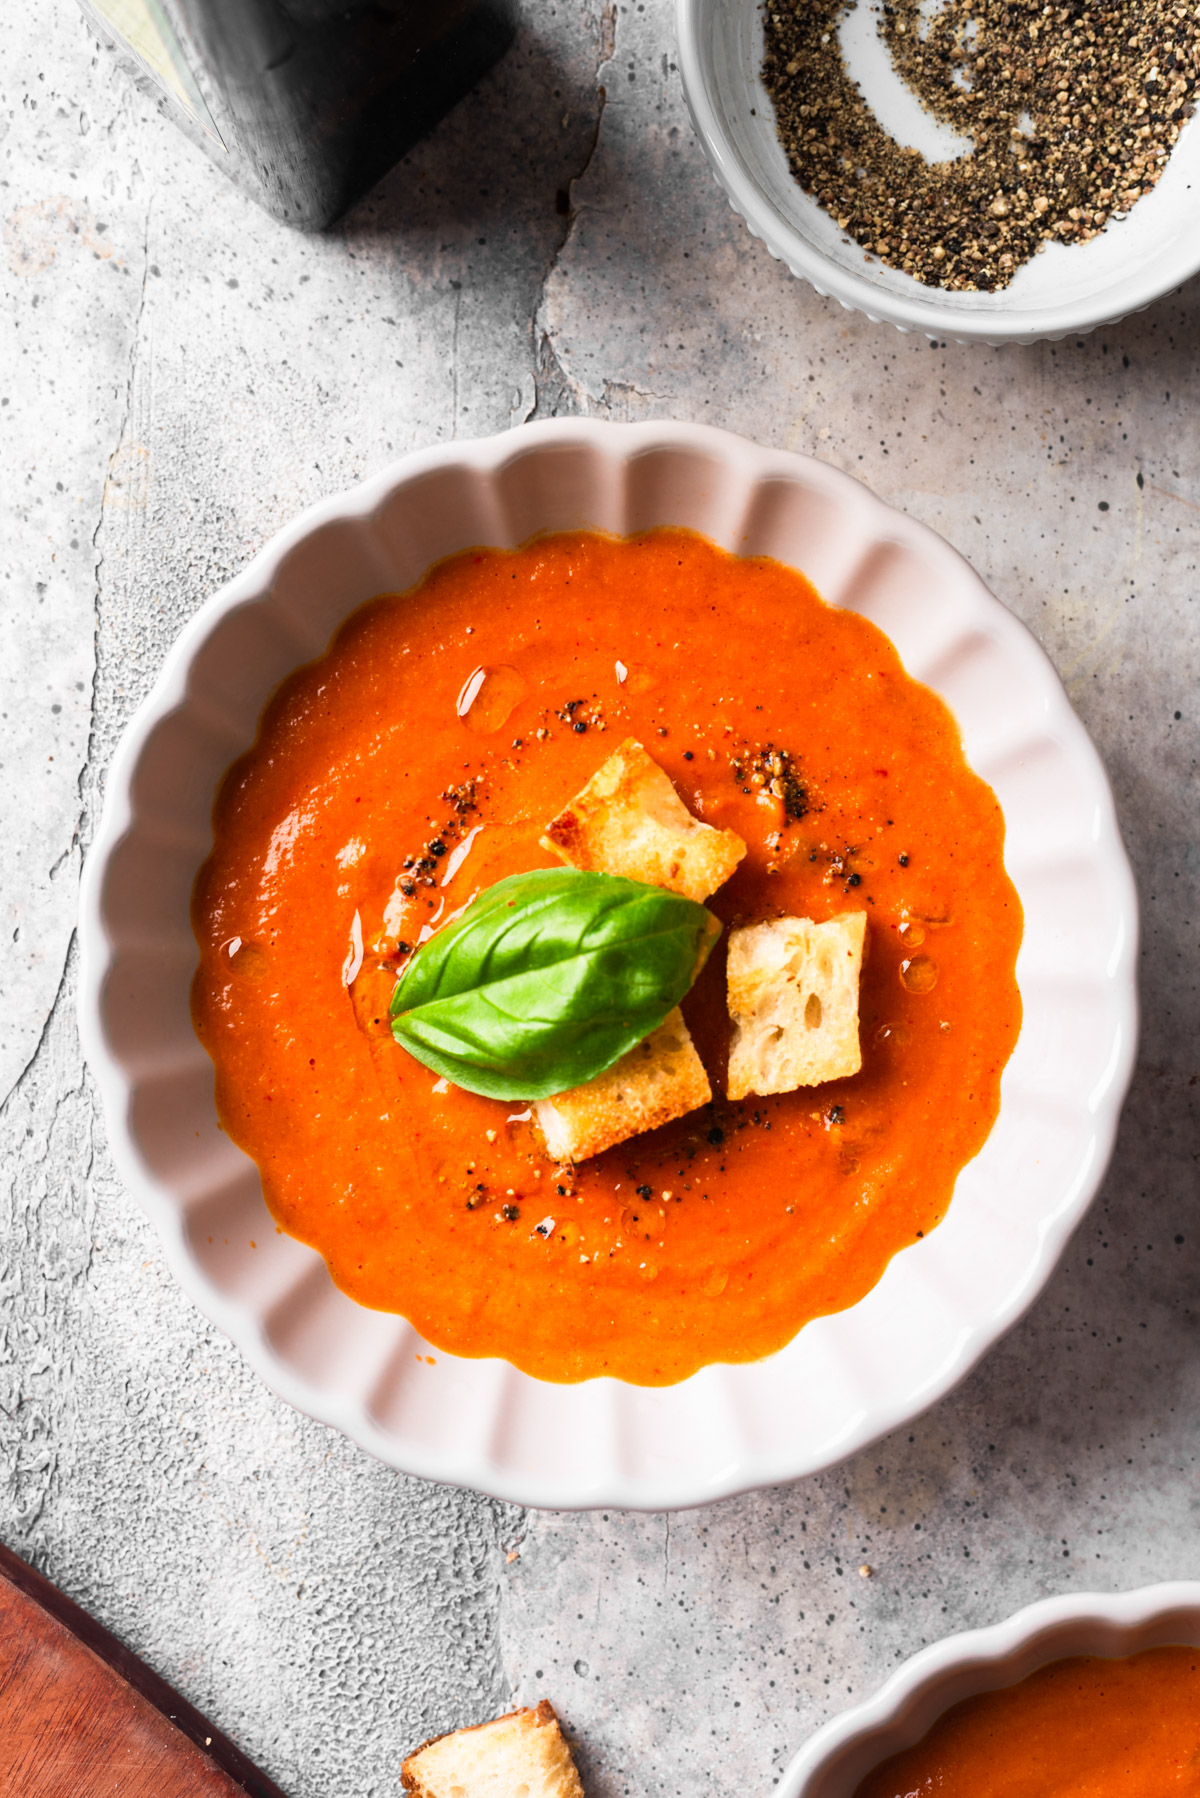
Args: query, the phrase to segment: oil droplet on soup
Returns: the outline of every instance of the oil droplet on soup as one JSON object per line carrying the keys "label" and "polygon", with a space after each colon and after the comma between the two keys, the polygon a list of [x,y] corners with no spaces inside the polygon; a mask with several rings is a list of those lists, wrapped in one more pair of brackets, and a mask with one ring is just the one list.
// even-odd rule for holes
{"label": "oil droplet on soup", "polygon": [[649,1241],[661,1240],[665,1226],[665,1211],[656,1202],[648,1201],[626,1208],[621,1214],[621,1230],[626,1237]]}
{"label": "oil droplet on soup", "polygon": [[507,665],[479,667],[468,677],[458,695],[456,711],[469,730],[479,734],[489,734],[502,728],[528,690],[527,683],[517,670]]}
{"label": "oil droplet on soup", "polygon": [[233,938],[227,949],[235,973],[242,979],[258,982],[266,978],[269,971],[269,957],[265,948],[256,942]]}
{"label": "oil droplet on soup", "polygon": [[902,983],[907,990],[915,994],[924,994],[930,992],[937,983],[938,973],[937,964],[927,956],[919,955],[901,962],[900,975]]}

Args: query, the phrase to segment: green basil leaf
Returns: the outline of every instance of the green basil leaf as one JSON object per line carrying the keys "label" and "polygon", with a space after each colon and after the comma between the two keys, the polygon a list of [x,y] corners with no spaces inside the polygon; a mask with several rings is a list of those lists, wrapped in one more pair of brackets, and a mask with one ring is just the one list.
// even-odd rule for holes
{"label": "green basil leaf", "polygon": [[604,874],[564,868],[538,870],[506,878],[477,897],[461,916],[417,949],[398,981],[390,1006],[392,1034],[418,1061],[465,1089],[502,1100],[534,1100],[567,1090],[599,1075],[659,1025],[688,991],[722,926],[702,905],[664,889]]}

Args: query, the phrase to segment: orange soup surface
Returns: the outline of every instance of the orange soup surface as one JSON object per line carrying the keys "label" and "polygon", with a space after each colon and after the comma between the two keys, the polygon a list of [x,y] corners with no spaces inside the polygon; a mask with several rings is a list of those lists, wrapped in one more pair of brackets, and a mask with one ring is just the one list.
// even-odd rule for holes
{"label": "orange soup surface", "polygon": [[[348,619],[324,657],[291,675],[267,707],[255,746],[229,770],[214,809],[214,849],[196,884],[194,1023],[214,1063],[222,1124],[257,1163],[278,1225],[321,1250],[337,1283],[362,1304],[405,1314],[435,1346],[466,1356],[498,1355],[547,1380],[608,1374],[645,1385],[675,1382],[708,1362],[754,1360],[780,1348],[810,1319],[854,1304],[877,1282],[892,1256],[943,1218],[960,1168],[981,1148],[998,1112],[1000,1075],[1018,1034],[1020,905],[1003,867],[1003,819],[993,792],[966,767],[955,722],[940,699],[905,674],[893,646],[870,621],[826,606],[798,573],[767,559],[738,559],[692,533],[663,530],[623,541],[588,532],[539,539],[514,552],[478,549],[436,566],[412,592],[375,599]],[[869,924],[859,1012],[864,1066],[855,1077],[764,1099],[723,1099],[728,1033],[720,943],[682,1007],[716,1094],[712,1105],[569,1169],[546,1159],[527,1109],[449,1088],[392,1041],[386,1011],[402,953],[502,876],[556,863],[538,844],[546,825],[627,736],[645,744],[697,818],[739,832],[749,853],[708,905],[725,923],[865,910]]]}
{"label": "orange soup surface", "polygon": [[1200,1798],[1200,1650],[1168,1645],[1125,1658],[1075,1657],[1050,1664],[1013,1686],[967,1699],[949,1710],[916,1746],[886,1761],[859,1785],[853,1798]]}

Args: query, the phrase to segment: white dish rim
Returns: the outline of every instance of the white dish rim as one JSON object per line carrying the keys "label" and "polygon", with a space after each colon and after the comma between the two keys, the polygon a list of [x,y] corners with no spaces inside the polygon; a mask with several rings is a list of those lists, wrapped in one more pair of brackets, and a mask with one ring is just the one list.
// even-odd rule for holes
{"label": "white dish rim", "polygon": [[[234,579],[203,603],[170,648],[154,686],[131,720],[109,768],[102,819],[85,863],[80,910],[81,966],[79,1013],[83,1046],[97,1083],[118,1171],[158,1229],[171,1270],[201,1311],[230,1337],[269,1386],[294,1407],[339,1429],[387,1463],[418,1476],[482,1490],[504,1500],[551,1508],[675,1509],[812,1473],[837,1463],[939,1401],[1035,1301],[1100,1183],[1108,1162],[1137,1047],[1137,902],[1105,774],[1047,659],[1025,626],[994,598],[962,558],[933,531],[891,508],[846,473],[793,452],[769,450],[717,428],[662,421],[631,426],[569,418],[521,426],[493,437],[441,445],[404,457],[362,485],[312,506],[270,541]],[[568,445],[630,461],[654,449],[708,455],[732,469],[805,480],[824,493],[841,495],[876,518],[879,540],[919,548],[956,579],[994,635],[1041,681],[1057,730],[1089,773],[1090,797],[1107,876],[1115,886],[1123,924],[1108,977],[1118,1022],[1101,1096],[1089,1112],[1086,1170],[1041,1222],[1028,1278],[986,1317],[956,1327],[954,1353],[938,1363],[904,1399],[866,1404],[836,1440],[817,1453],[781,1432],[768,1451],[738,1454],[700,1474],[687,1467],[630,1472],[617,1465],[584,1476],[570,1465],[535,1477],[496,1465],[490,1439],[466,1450],[395,1437],[358,1403],[341,1402],[284,1361],[266,1337],[262,1319],[218,1289],[199,1266],[185,1239],[181,1201],[146,1165],[128,1118],[134,1086],[105,1035],[103,992],[114,949],[103,915],[104,877],[111,856],[135,824],[130,787],[151,731],[185,701],[191,662],[228,612],[267,593],[284,560],[327,524],[368,520],[406,484],[457,465],[475,475],[496,473],[538,450],[560,451]],[[709,1367],[674,1387],[646,1389],[607,1379],[547,1390],[578,1392],[592,1386],[616,1389],[627,1412],[647,1392],[688,1394],[714,1420],[728,1412],[733,1398],[717,1376],[770,1366],[778,1356],[763,1362]],[[936,1242],[941,1230],[894,1258],[875,1293],[901,1259]],[[507,1369],[507,1363],[459,1361],[458,1368]]]}

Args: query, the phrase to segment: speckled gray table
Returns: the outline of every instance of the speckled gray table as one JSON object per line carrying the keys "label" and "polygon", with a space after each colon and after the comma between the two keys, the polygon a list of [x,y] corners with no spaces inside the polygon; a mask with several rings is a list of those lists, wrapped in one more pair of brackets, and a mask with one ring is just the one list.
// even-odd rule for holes
{"label": "speckled gray table", "polygon": [[[929,346],[848,315],[793,280],[747,235],[713,187],[679,95],[667,1],[532,0],[521,41],[485,84],[330,237],[291,236],[240,198],[95,52],[70,0],[29,0],[0,21],[3,301],[0,329],[0,959],[0,1532],[208,1711],[297,1798],[358,1798],[396,1791],[401,1751],[432,1731],[549,1694],[578,1736],[590,1797],[767,1794],[787,1755],[813,1727],[925,1642],[1053,1591],[1200,1574],[1200,1001],[1197,990],[1200,469],[1200,286],[1087,340],[1002,352]],[[115,1179],[74,1028],[76,885],[113,745],[181,622],[297,509],[424,443],[569,411],[709,420],[829,459],[948,535],[1045,643],[1110,768],[1144,903],[1144,1047],[1115,1162],[1102,1194],[1041,1301],[968,1383],[934,1412],[828,1476],[675,1517],[530,1514],[398,1477],[277,1402],[173,1285],[149,1228]]]}

